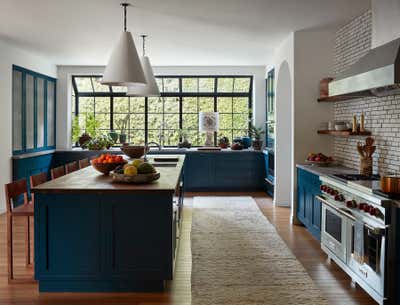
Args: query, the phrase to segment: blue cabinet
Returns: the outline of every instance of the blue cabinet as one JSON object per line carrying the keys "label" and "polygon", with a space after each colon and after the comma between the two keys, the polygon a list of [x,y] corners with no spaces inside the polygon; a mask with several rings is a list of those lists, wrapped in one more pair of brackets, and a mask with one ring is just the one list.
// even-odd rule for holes
{"label": "blue cabinet", "polygon": [[315,199],[315,196],[320,194],[320,183],[319,176],[302,169],[298,168],[297,171],[297,181],[298,185],[297,194],[297,216],[298,220],[304,224],[314,237],[320,240],[321,222],[321,203]]}
{"label": "blue cabinet", "polygon": [[263,188],[263,183],[265,172],[265,165],[262,152],[190,152],[186,154],[184,173],[184,185],[186,191],[234,191],[259,190]]}

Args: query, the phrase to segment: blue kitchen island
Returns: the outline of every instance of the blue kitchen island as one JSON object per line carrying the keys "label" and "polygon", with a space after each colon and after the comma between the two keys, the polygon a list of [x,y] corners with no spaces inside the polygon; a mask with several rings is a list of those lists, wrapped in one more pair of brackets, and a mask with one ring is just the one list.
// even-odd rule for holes
{"label": "blue kitchen island", "polygon": [[165,281],[173,278],[174,263],[182,206],[182,188],[181,175],[185,156],[180,154],[177,164],[158,164],[157,169],[161,174],[160,179],[150,184],[137,185],[112,183],[111,177],[100,174],[94,168],[89,167],[43,184],[33,189],[35,201],[35,276],[39,283],[39,292],[105,292],[140,291],[159,291],[163,289]]}

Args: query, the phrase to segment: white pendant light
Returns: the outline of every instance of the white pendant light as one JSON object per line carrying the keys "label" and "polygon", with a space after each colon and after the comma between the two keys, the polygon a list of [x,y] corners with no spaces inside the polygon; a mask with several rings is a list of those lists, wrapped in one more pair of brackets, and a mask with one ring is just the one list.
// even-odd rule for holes
{"label": "white pendant light", "polygon": [[141,35],[143,42],[143,55],[140,59],[146,80],[146,85],[133,85],[129,86],[126,94],[127,96],[148,97],[155,97],[160,96],[159,88],[156,82],[150,62],[149,58],[145,54],[145,41],[146,35]]}
{"label": "white pendant light", "polygon": [[139,85],[143,86],[146,84],[146,80],[142,66],[131,34],[127,29],[126,24],[126,10],[130,3],[120,3],[124,11],[124,30],[117,44],[113,50],[100,82],[104,85],[118,86]]}

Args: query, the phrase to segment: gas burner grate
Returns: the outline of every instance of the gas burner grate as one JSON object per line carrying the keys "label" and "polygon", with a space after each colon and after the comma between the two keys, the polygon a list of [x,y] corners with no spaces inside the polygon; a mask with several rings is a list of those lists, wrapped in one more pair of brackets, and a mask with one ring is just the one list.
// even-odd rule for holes
{"label": "gas burner grate", "polygon": [[355,181],[364,180],[368,181],[379,180],[380,178],[380,176],[379,175],[375,175],[367,176],[359,174],[334,174],[333,176],[342,180],[349,181]]}

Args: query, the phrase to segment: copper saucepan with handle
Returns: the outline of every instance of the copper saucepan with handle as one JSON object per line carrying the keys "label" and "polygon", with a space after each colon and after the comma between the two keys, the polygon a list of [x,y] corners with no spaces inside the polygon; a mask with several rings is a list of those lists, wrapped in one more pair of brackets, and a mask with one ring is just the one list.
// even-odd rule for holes
{"label": "copper saucepan with handle", "polygon": [[396,175],[382,175],[380,179],[381,191],[385,193],[389,193],[398,194],[400,193],[400,176]]}

